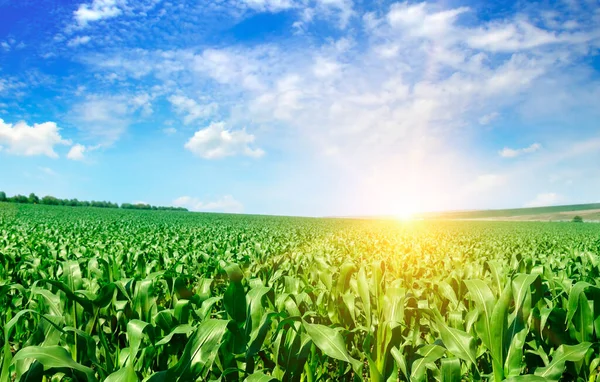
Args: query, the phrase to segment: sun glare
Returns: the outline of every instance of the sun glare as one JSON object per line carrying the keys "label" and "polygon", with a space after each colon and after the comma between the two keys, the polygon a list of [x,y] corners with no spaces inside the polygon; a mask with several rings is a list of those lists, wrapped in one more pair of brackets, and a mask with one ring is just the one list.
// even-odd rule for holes
{"label": "sun glare", "polygon": [[409,221],[413,219],[414,213],[410,211],[402,211],[404,212],[397,213],[395,216],[396,219],[400,221]]}

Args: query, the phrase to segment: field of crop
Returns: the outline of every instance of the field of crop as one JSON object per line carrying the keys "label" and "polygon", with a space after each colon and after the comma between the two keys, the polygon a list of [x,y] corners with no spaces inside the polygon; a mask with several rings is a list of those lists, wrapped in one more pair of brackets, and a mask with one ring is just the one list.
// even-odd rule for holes
{"label": "field of crop", "polygon": [[523,381],[596,381],[600,364],[600,224],[484,222],[409,222],[321,219],[201,214],[179,212],[111,210],[0,203],[0,381],[243,381],[423,381],[500,380]]}

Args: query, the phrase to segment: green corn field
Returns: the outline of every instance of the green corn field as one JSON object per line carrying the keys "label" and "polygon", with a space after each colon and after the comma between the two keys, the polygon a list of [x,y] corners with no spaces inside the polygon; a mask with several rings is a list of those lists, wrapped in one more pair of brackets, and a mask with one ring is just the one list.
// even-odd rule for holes
{"label": "green corn field", "polygon": [[600,224],[426,221],[403,223],[393,221],[321,219],[80,208],[0,203],[0,381],[107,381],[111,382],[268,381],[600,381]]}

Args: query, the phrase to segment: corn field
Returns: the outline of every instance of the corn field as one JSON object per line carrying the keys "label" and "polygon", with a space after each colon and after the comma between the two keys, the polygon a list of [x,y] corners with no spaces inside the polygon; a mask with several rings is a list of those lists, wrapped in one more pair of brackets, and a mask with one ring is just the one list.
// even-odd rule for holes
{"label": "corn field", "polygon": [[127,211],[0,203],[0,382],[29,381],[189,382],[194,381],[485,381],[600,381],[600,225],[563,223],[419,222],[296,218],[152,211]]}

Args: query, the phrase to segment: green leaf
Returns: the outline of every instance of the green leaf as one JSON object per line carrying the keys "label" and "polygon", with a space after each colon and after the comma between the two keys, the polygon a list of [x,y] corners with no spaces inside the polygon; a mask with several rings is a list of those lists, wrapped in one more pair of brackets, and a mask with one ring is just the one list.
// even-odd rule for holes
{"label": "green leaf", "polygon": [[431,345],[426,345],[418,349],[417,353],[422,357],[413,362],[411,369],[411,381],[424,381],[426,376],[426,364],[436,361],[442,357],[446,351],[443,347],[433,344],[429,344]]}
{"label": "green leaf", "polygon": [[599,288],[586,282],[580,281],[575,284],[571,290],[569,294],[567,306],[567,310],[566,323],[570,323],[574,316],[579,306],[580,302],[580,295],[584,293],[587,288],[593,289],[594,293],[600,293],[600,288]]}
{"label": "green leaf", "polygon": [[333,358],[350,363],[353,369],[357,374],[361,375],[362,363],[349,355],[342,335],[336,330],[322,325],[303,322],[303,325],[310,338],[321,351],[326,355]]}
{"label": "green leaf", "polygon": [[247,305],[246,298],[246,293],[242,284],[241,281],[234,281],[232,278],[223,296],[223,301],[226,311],[231,319],[233,319],[240,327],[243,326],[246,320]]}
{"label": "green leaf", "polygon": [[497,382],[501,382],[504,378],[504,365],[506,353],[507,343],[511,339],[507,339],[508,325],[508,310],[512,293],[511,283],[507,283],[494,307],[492,314],[490,328],[491,326],[491,338],[492,342],[491,353],[493,364],[494,377]]}
{"label": "green leaf", "polygon": [[[512,280],[513,296],[515,307],[515,312],[522,315],[521,308],[526,295],[530,292],[530,287],[540,275],[534,274],[519,274]],[[522,317],[526,321],[529,317]]]}
{"label": "green leaf", "polygon": [[441,364],[441,373],[442,377],[441,382],[456,382],[461,381],[461,366],[460,359],[455,357],[447,358],[442,359]]}
{"label": "green leaf", "polygon": [[266,382],[277,381],[277,379],[271,376],[267,375],[262,372],[254,372],[254,373],[248,376],[245,380],[245,382]]}
{"label": "green leaf", "polygon": [[505,382],[548,382],[549,380],[545,378],[535,375],[523,375],[521,376],[517,376],[511,377],[505,380]]}
{"label": "green leaf", "polygon": [[512,340],[509,347],[504,367],[504,372],[506,377],[511,377],[518,376],[521,372],[523,360],[523,349],[528,332],[527,328],[523,328],[513,336]]}
{"label": "green leaf", "polygon": [[474,338],[470,334],[447,326],[438,318],[437,321],[437,326],[443,341],[444,345],[452,354],[472,364],[476,364],[476,343]]}
{"label": "green leaf", "polygon": [[228,321],[222,320],[211,319],[201,323],[188,341],[183,353],[178,362],[173,368],[169,370],[169,374],[174,376],[177,381],[192,381],[200,378],[205,380],[219,351],[221,342],[227,330]]}
{"label": "green leaf", "polygon": [[392,357],[394,358],[395,362],[398,367],[402,372],[407,379],[410,376],[408,375],[406,359],[404,356],[397,347],[392,347],[391,352]]}
{"label": "green leaf", "polygon": [[587,342],[572,346],[566,345],[561,345],[553,355],[551,362],[548,366],[536,369],[535,375],[545,378],[552,381],[558,381],[561,377],[564,371],[566,361],[574,362],[581,361],[585,356],[585,355],[592,344]]}
{"label": "green leaf", "polygon": [[368,330],[371,330],[372,319],[371,312],[371,304],[369,286],[364,268],[365,267],[361,267],[358,273],[358,289],[359,295],[363,304],[363,307],[366,320],[366,326]]}
{"label": "green leaf", "polygon": [[121,369],[109,375],[103,382],[139,382],[139,378],[131,365],[126,367]]}
{"label": "green leaf", "polygon": [[52,368],[69,368],[80,372],[86,375],[88,382],[92,382],[97,380],[93,370],[78,363],[73,360],[67,350],[59,346],[53,346],[43,347],[31,346],[23,349],[16,353],[13,359],[13,363],[20,360],[31,359],[35,359],[44,366],[44,370]]}
{"label": "green leaf", "polygon": [[471,297],[475,302],[480,312],[480,316],[476,326],[477,333],[482,340],[485,346],[491,351],[493,351],[493,342],[491,324],[492,313],[495,305],[495,298],[490,288],[482,280],[465,280],[464,282],[468,289]]}
{"label": "green leaf", "polygon": [[163,337],[160,341],[156,342],[155,346],[159,346],[164,345],[170,342],[174,335],[179,334],[183,334],[188,335],[192,332],[194,331],[194,327],[190,325],[186,324],[182,325],[180,325],[176,327],[167,335]]}
{"label": "green leaf", "polygon": [[127,324],[127,336],[129,343],[130,347],[130,351],[129,356],[127,360],[127,365],[132,366],[136,359],[139,348],[143,340],[144,336],[144,332],[152,328],[148,323],[143,321],[133,319],[135,320],[130,320]]}

